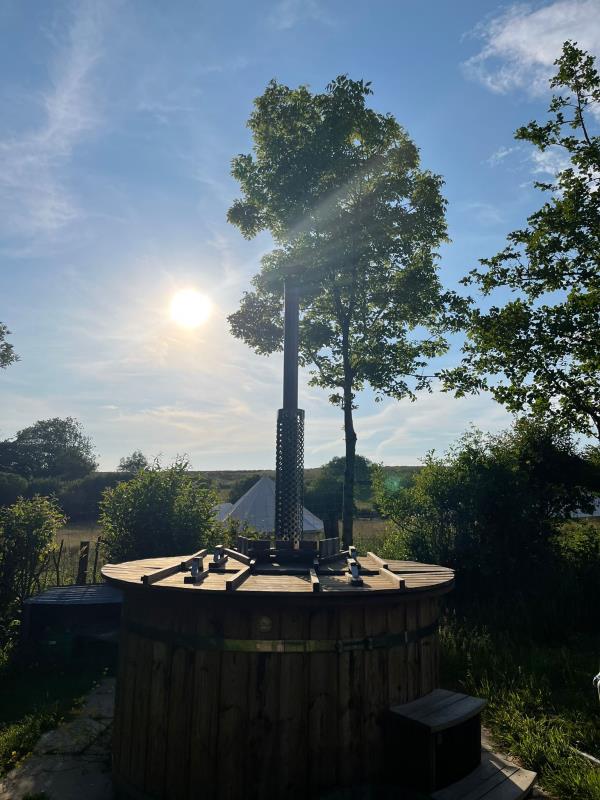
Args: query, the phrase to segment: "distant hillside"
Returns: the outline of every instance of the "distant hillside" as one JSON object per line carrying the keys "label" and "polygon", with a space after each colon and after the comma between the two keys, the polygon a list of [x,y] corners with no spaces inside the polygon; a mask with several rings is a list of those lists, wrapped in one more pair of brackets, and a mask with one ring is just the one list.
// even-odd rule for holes
{"label": "distant hillside", "polygon": [[[231,470],[195,471],[195,473],[207,479],[213,489],[218,493],[220,500],[224,501],[228,499],[229,493],[233,486],[255,475],[260,477],[265,476],[275,479],[275,470]],[[421,468],[420,466],[385,466],[384,471],[389,478],[390,482],[400,486],[408,485],[412,481],[413,477]],[[305,485],[310,485],[319,475],[322,468],[310,468],[304,470]],[[366,507],[371,505],[367,500]]]}

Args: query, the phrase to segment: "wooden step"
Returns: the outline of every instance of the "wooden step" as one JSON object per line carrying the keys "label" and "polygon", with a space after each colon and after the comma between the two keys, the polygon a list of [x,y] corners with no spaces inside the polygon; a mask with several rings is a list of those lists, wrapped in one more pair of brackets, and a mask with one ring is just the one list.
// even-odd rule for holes
{"label": "wooden step", "polygon": [[391,707],[390,711],[395,717],[417,725],[428,730],[433,734],[459,725],[475,716],[480,714],[486,704],[486,700],[469,696],[461,693],[438,689],[425,696],[409,703]]}
{"label": "wooden step", "polygon": [[535,772],[526,770],[506,761],[499,756],[482,748],[481,765],[461,780],[436,792],[431,795],[432,800],[520,800],[527,797],[532,788],[537,776]]}

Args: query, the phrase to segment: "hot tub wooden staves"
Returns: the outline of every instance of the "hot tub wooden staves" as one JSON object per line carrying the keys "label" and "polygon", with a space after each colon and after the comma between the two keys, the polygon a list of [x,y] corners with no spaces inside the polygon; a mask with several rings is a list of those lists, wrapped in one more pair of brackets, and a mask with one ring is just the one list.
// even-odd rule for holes
{"label": "hot tub wooden staves", "polygon": [[372,553],[352,564],[340,556],[302,564],[258,563],[242,553],[221,551],[217,560],[204,551],[192,557],[150,559],[103,567],[104,578],[124,592],[114,737],[113,774],[119,796],[135,798],[205,798],[225,800],[240,798],[314,798],[336,787],[378,782],[384,774],[385,722],[389,707],[416,699],[438,687],[437,626],[441,596],[453,587],[453,571],[442,567],[403,561],[385,562]]}

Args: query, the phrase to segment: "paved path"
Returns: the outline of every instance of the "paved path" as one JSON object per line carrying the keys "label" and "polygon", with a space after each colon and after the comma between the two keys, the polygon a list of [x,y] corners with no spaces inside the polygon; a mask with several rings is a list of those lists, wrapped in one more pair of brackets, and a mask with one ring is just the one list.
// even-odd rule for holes
{"label": "paved path", "polygon": [[[41,794],[44,800],[114,800],[110,772],[110,746],[114,705],[115,678],[109,678],[102,681],[90,694],[74,719],[44,734],[37,743],[31,756],[8,774],[0,784],[0,800],[23,800],[29,795]],[[488,731],[483,730],[482,745],[494,750]],[[534,788],[532,798],[549,798],[541,790]]]}
{"label": "paved path", "polygon": [[114,702],[114,678],[105,679],[88,695],[84,704],[74,719],[44,734],[37,743],[31,756],[9,773],[0,783],[0,800],[23,800],[28,795],[40,795],[48,800],[112,800],[113,796],[110,772],[110,744]]}

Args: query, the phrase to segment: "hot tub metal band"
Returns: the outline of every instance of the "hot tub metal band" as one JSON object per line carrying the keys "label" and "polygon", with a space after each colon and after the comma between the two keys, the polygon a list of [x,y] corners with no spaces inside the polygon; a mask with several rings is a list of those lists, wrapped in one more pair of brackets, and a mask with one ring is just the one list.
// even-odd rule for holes
{"label": "hot tub metal band", "polygon": [[437,630],[438,625],[437,621],[425,627],[411,631],[374,637],[367,637],[360,639],[337,640],[331,639],[291,639],[285,640],[233,639],[210,636],[192,636],[146,626],[127,620],[124,624],[127,632],[149,639],[193,650],[202,650],[257,653],[320,653],[335,652],[340,653],[361,650],[388,649],[413,644],[434,634]]}

